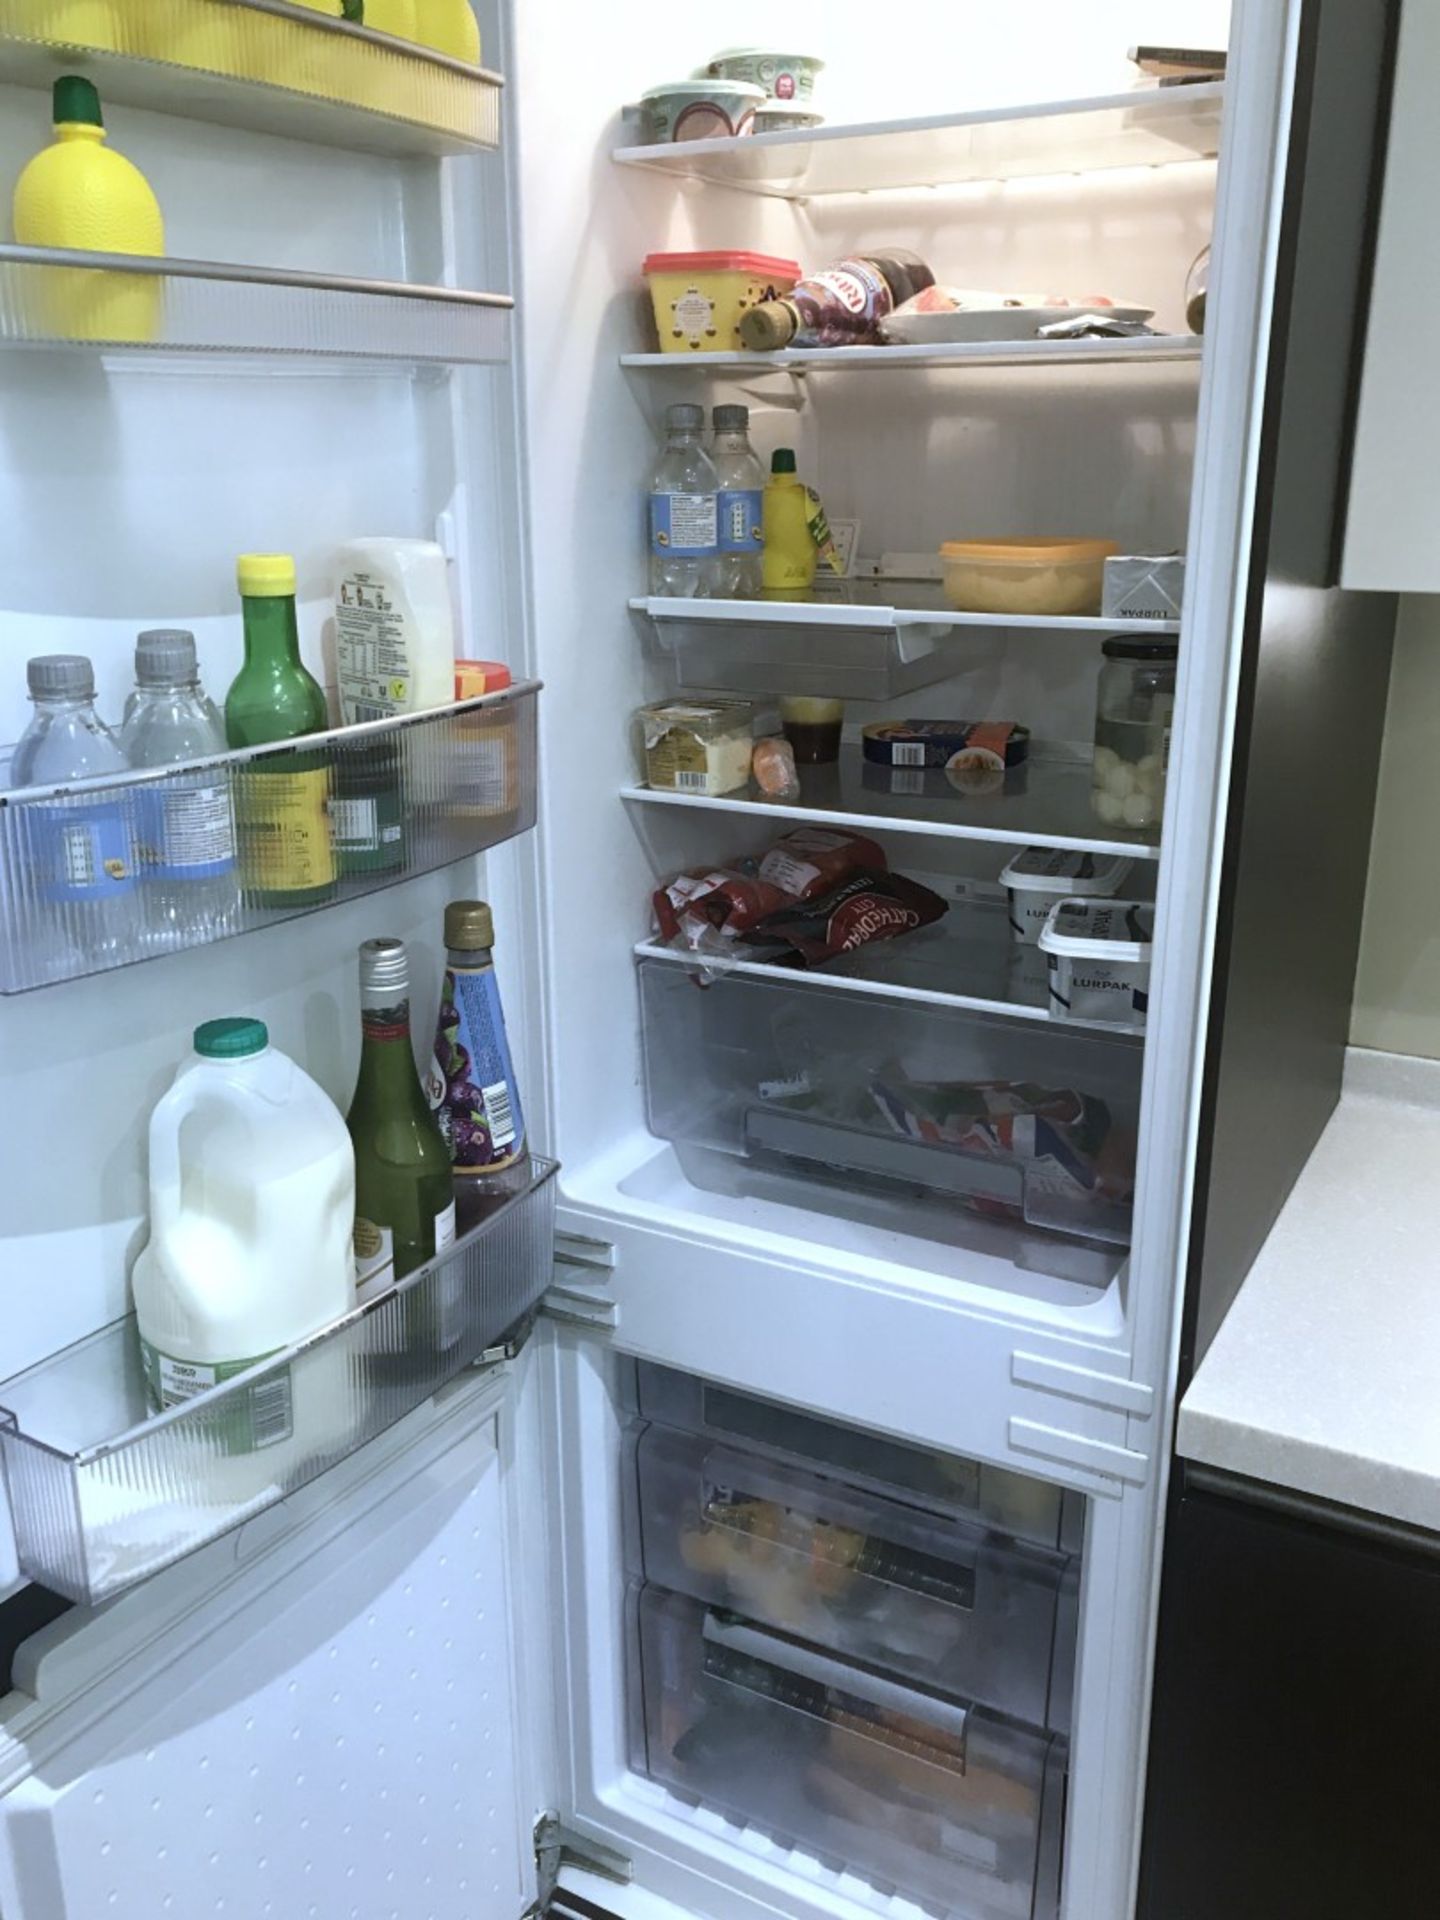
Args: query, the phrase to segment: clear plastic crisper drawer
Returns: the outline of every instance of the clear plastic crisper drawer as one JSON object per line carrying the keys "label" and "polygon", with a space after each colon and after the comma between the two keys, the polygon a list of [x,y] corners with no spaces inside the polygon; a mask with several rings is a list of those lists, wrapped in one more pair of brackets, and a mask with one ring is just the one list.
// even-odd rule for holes
{"label": "clear plastic crisper drawer", "polygon": [[[0,992],[15,993],[215,941],[372,891],[481,852],[535,825],[537,683],[431,711],[313,735],[291,745],[234,751],[182,767],[132,772],[61,786],[0,790]],[[307,839],[303,874],[268,839],[282,801],[302,818],[310,808],[319,824]],[[205,875],[175,880],[166,870],[198,825],[227,858]]]}
{"label": "clear plastic crisper drawer", "polygon": [[[952,1009],[810,991],[802,979],[771,982],[735,975],[702,980],[659,961],[639,963],[649,1121],[653,1133],[681,1148],[687,1176],[699,1187],[712,1184],[705,1153],[739,1162],[793,1203],[848,1216],[860,1205],[868,1218],[897,1231],[951,1238],[958,1218],[980,1218],[1019,1262],[1021,1237],[1058,1236],[1123,1253],[1130,1236],[1142,1047],[1131,1040]],[[1114,1268],[1101,1260],[1094,1283],[1105,1284]]]}
{"label": "clear plastic crisper drawer", "polygon": [[739,1442],[790,1465],[805,1463],[864,1488],[1027,1541],[1068,1552],[1079,1548],[1082,1529],[1079,1499],[1046,1482],[943,1452],[914,1447],[758,1398],[649,1361],[637,1365],[638,1409],[643,1417],[692,1434]]}
{"label": "clear plastic crisper drawer", "polygon": [[0,1445],[22,1571],[41,1584],[79,1603],[97,1604],[201,1547],[308,1483],[417,1407],[533,1310],[551,1280],[554,1239],[554,1165],[536,1160],[523,1192],[462,1202],[461,1233],[449,1250],[394,1288],[304,1342],[158,1416],[150,1417],[134,1319],[119,1321],[0,1386]]}
{"label": "clear plastic crisper drawer", "polygon": [[[984,1703],[1035,1725],[1068,1731],[1069,1681],[1052,1687],[1052,1675],[1063,1656],[1058,1628],[1066,1560],[702,1437],[650,1426],[635,1441],[644,1578],[932,1689]],[[1073,1656],[1073,1618],[1064,1637]]]}
{"label": "clear plastic crisper drawer", "polygon": [[639,1768],[677,1794],[852,1874],[959,1920],[1048,1920],[1056,1913],[1063,1806],[1064,1744],[967,1704],[920,1692],[670,1593],[646,1587],[637,1599],[645,1728]]}

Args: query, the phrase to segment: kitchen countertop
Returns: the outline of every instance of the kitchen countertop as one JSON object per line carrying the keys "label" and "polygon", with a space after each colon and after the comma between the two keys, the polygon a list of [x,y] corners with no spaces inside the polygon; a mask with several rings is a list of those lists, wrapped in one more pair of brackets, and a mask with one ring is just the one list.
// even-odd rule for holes
{"label": "kitchen countertop", "polygon": [[1184,1458],[1440,1533],[1440,1062],[1351,1048],[1342,1097],[1181,1403],[1177,1445]]}

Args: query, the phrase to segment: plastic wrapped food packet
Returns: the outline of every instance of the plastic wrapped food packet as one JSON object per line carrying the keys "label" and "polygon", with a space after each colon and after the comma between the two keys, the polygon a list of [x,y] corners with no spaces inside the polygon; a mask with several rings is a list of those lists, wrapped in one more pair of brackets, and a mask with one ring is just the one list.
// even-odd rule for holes
{"label": "plastic wrapped food packet", "polygon": [[830,892],[809,900],[792,903],[772,914],[740,937],[746,945],[781,946],[799,963],[811,968],[872,942],[893,938],[937,921],[947,912],[947,902],[932,890],[902,875],[882,872],[860,872]]}
{"label": "plastic wrapped food packet", "polygon": [[792,802],[800,798],[801,788],[793,748],[787,739],[771,736],[757,741],[753,751],[752,776],[763,797],[770,801]]}

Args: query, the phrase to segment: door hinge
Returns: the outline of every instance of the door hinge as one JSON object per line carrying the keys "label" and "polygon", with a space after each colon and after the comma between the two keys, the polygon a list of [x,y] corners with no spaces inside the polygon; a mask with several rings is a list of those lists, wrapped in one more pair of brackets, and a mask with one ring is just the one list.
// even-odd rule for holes
{"label": "door hinge", "polygon": [[610,1291],[610,1278],[615,1266],[615,1249],[607,1243],[569,1234],[559,1234],[556,1241],[552,1284],[543,1297],[540,1310],[548,1317],[572,1325],[603,1332],[615,1329],[619,1323],[619,1308]]}
{"label": "door hinge", "polygon": [[538,1897],[521,1920],[537,1920],[546,1913],[556,1893],[562,1868],[571,1866],[618,1885],[628,1885],[633,1877],[633,1866],[629,1858],[601,1844],[579,1835],[564,1825],[557,1813],[548,1810],[537,1819],[533,1833],[537,1872]]}

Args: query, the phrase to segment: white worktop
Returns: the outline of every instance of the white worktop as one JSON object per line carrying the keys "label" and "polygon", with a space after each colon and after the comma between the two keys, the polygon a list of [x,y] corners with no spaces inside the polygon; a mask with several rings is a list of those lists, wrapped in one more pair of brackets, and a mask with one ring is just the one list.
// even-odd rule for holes
{"label": "white worktop", "polygon": [[1440,1532],[1440,1062],[1351,1048],[1342,1098],[1181,1403],[1177,1449],[1186,1459]]}

